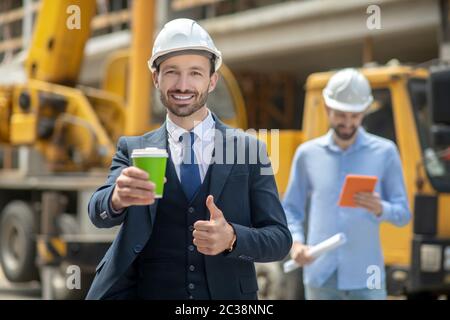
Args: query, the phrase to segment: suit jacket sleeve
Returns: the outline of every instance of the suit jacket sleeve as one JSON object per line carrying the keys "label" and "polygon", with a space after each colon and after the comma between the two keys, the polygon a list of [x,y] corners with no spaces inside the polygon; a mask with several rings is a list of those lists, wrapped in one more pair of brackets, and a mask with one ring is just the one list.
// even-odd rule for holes
{"label": "suit jacket sleeve", "polygon": [[88,206],[88,211],[90,219],[95,226],[99,228],[109,228],[122,224],[126,214],[126,209],[119,214],[114,213],[110,205],[111,196],[115,186],[115,182],[123,169],[129,166],[129,159],[127,141],[125,137],[121,137],[118,142],[116,154],[114,155],[106,183],[95,191],[90,200]]}
{"label": "suit jacket sleeve", "polygon": [[261,144],[258,160],[256,164],[250,164],[250,210],[252,226],[250,227],[232,223],[234,229],[236,234],[236,245],[233,251],[227,254],[228,257],[237,258],[249,261],[258,262],[268,262],[282,260],[288,253],[292,244],[292,238],[288,228],[284,211],[280,201],[270,161],[267,155],[265,144]]}

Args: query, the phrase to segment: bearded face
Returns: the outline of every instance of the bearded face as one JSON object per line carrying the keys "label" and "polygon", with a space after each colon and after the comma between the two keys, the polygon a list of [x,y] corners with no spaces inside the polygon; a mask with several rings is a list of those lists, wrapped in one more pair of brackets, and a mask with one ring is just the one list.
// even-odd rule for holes
{"label": "bearded face", "polygon": [[190,55],[182,55],[171,57],[161,63],[159,71],[154,74],[155,85],[159,91],[160,99],[169,112],[179,117],[188,117],[206,105],[209,93],[215,88],[218,77],[216,73],[211,74],[210,70],[211,66],[209,59],[203,56],[194,54]]}
{"label": "bearded face", "polygon": [[338,138],[345,141],[350,140],[354,137],[358,129],[361,125],[362,121],[364,117],[364,112],[357,112],[359,113],[351,112],[344,112],[328,108],[328,114],[329,118],[330,126],[334,131]]}

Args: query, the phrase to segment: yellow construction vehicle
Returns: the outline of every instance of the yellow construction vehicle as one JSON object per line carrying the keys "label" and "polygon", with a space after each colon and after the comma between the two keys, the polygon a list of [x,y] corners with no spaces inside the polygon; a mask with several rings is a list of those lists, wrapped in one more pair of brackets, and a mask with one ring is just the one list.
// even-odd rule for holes
{"label": "yellow construction vehicle", "polygon": [[[448,294],[450,290],[450,121],[449,102],[450,70],[436,68],[429,70],[403,66],[383,66],[361,69],[372,85],[375,100],[369,109],[363,124],[368,131],[391,140],[397,144],[400,152],[409,202],[413,215],[412,223],[402,229],[386,224],[382,224],[381,231],[382,246],[387,270],[388,294],[402,294],[411,297],[434,297],[440,293]],[[302,142],[325,134],[328,129],[328,123],[322,93],[324,87],[334,72],[311,74],[307,79],[302,131],[280,131],[278,164],[273,165],[279,168],[276,178],[280,193],[283,194],[287,186],[291,162],[297,146]],[[260,274],[264,279],[265,287],[260,288],[262,296],[282,298],[297,298],[301,296],[299,273],[287,276],[282,274],[280,265],[260,268]]]}
{"label": "yellow construction vehicle", "polygon": [[[10,282],[22,282],[41,279],[44,298],[83,298],[95,271],[95,267],[114,237],[117,230],[98,230],[91,225],[87,213],[87,203],[94,190],[104,183],[118,136],[142,134],[160,124],[163,109],[156,104],[151,91],[152,85],[150,72],[146,67],[153,41],[155,1],[134,0],[132,11],[132,47],[125,52],[112,52],[101,89],[82,87],[77,85],[86,42],[90,35],[90,24],[96,10],[96,0],[43,0],[41,4],[25,66],[27,78],[25,82],[0,86],[0,256],[3,271]],[[226,67],[221,69],[223,81],[211,98],[216,101],[212,108],[226,123],[241,127],[246,127],[245,110],[242,97],[232,73]],[[69,275],[74,283],[67,285]]]}

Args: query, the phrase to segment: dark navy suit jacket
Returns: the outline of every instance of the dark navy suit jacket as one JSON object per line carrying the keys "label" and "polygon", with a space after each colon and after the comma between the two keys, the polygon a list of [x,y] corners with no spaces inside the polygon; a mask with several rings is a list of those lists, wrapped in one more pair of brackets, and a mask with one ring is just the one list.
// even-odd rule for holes
{"label": "dark navy suit jacket", "polygon": [[[216,205],[222,210],[226,220],[233,225],[237,238],[235,249],[229,253],[222,253],[215,256],[205,256],[205,265],[208,284],[212,299],[248,299],[249,295],[255,297],[258,289],[255,271],[254,262],[269,262],[281,260],[287,255],[291,247],[292,239],[288,229],[284,212],[279,197],[273,174],[261,174],[262,170],[273,172],[266,152],[265,145],[254,137],[245,133],[241,130],[233,129],[223,124],[213,115],[216,122],[216,128],[220,134],[215,134],[215,160],[226,156],[225,148],[234,145],[234,159],[222,164],[215,163],[211,169],[210,193],[214,196]],[[111,212],[109,202],[116,180],[124,168],[132,165],[130,156],[133,149],[149,147],[167,148],[167,133],[165,124],[158,129],[139,137],[123,137],[119,139],[117,151],[113,158],[109,176],[105,184],[94,193],[89,203],[89,216],[94,225],[100,228],[108,228],[121,225],[119,232],[106,254],[97,266],[95,278],[86,299],[103,299],[112,293],[116,293],[116,298],[124,299],[135,298],[134,291],[136,278],[131,267],[134,261],[149,240],[157,211],[158,201],[149,206],[130,206],[123,214],[116,216]],[[255,152],[255,145],[260,147],[259,157],[252,161],[247,152]],[[238,151],[246,150],[247,155],[243,161],[239,161]]]}

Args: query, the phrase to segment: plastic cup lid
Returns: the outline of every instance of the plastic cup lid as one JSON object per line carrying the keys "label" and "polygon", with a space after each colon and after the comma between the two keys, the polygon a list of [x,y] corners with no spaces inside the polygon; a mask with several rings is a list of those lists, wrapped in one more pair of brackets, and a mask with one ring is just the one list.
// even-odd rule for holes
{"label": "plastic cup lid", "polygon": [[152,147],[147,147],[149,148],[141,149],[134,149],[132,153],[131,157],[168,157],[168,154],[166,150],[164,149],[160,149]]}

